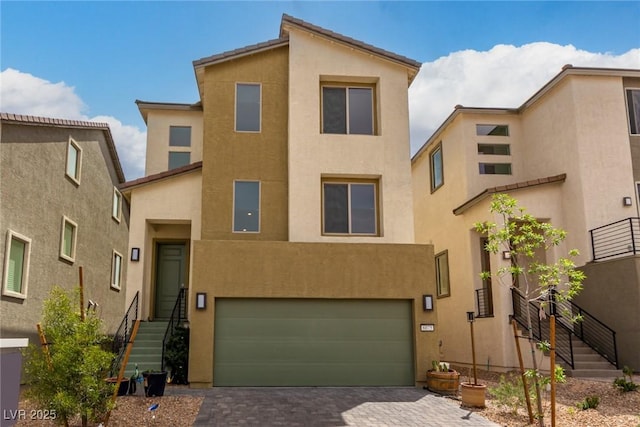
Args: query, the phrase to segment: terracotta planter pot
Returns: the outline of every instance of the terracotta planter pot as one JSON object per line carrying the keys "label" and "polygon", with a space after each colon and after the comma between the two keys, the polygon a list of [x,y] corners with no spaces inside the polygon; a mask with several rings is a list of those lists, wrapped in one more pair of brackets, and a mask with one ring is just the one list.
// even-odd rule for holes
{"label": "terracotta planter pot", "polygon": [[486,385],[480,384],[475,385],[471,383],[462,382],[461,385],[461,399],[464,406],[481,408],[485,408],[485,399]]}
{"label": "terracotta planter pot", "polygon": [[453,395],[457,394],[459,387],[459,378],[460,374],[454,370],[450,370],[447,372],[431,371],[427,371],[427,388],[431,391],[442,394]]}

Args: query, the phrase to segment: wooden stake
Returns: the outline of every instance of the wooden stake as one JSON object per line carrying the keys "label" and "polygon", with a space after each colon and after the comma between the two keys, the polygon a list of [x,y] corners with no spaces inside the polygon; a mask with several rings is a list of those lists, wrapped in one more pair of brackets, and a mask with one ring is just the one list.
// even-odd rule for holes
{"label": "wooden stake", "polygon": [[551,426],[555,427],[556,413],[556,392],[555,369],[555,343],[556,339],[555,334],[555,316],[551,314],[550,319],[550,357],[551,379]]}
{"label": "wooden stake", "polygon": [[[117,397],[121,381],[122,381],[131,350],[136,336],[139,328],[140,320],[136,320],[129,340],[127,346],[120,368],[112,397],[111,398],[111,402],[114,403]],[[111,410],[105,415],[104,426],[108,425]]]}
{"label": "wooden stake", "polygon": [[52,364],[51,358],[48,346],[45,335],[43,331],[40,323],[36,323],[38,324],[36,325],[39,337],[43,350],[42,350],[45,355],[49,369],[51,370],[53,369]]}
{"label": "wooden stake", "polygon": [[474,335],[473,322],[470,322],[471,343],[472,349],[472,359],[473,367],[474,381],[474,385],[478,385],[477,380],[477,374],[476,363],[475,354]]}
{"label": "wooden stake", "polygon": [[512,324],[519,363],[521,375],[523,383],[524,391],[529,419],[529,424],[533,424],[534,420],[529,391],[522,356],[518,338],[516,321],[512,318]]}
{"label": "wooden stake", "polygon": [[83,268],[81,265],[79,268],[79,278],[80,300],[80,313],[81,321],[85,321],[84,297],[83,275]]}

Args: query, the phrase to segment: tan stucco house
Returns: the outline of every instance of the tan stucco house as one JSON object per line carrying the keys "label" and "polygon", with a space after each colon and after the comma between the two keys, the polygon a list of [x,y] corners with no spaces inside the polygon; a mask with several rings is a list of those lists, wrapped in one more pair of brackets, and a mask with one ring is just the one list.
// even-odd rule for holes
{"label": "tan stucco house", "polygon": [[151,324],[168,319],[182,287],[187,288],[187,314],[190,330],[189,380],[192,387],[245,385],[413,385],[426,379],[426,371],[439,354],[435,308],[425,308],[424,297],[435,294],[433,246],[414,242],[408,111],[408,88],[421,66],[418,62],[285,15],[276,39],[193,61],[200,98],[195,105],[136,101],[148,128],[146,176],[123,184],[120,189],[131,204],[131,229],[129,245],[141,258],[129,263],[127,301],[140,294],[142,318]]}
{"label": "tan stucco house", "polygon": [[128,245],[129,215],[128,206],[117,187],[125,181],[109,127],[104,123],[59,119],[0,113],[0,228],[2,235],[0,242],[0,259],[2,263],[2,295],[0,299],[0,334],[2,338],[29,338],[32,344],[38,343],[36,325],[41,319],[43,304],[54,284],[70,290],[79,285],[79,266],[83,269],[85,302],[103,319],[107,333],[114,333],[122,319],[126,290],[126,257]]}
{"label": "tan stucco house", "polygon": [[[473,223],[489,220],[499,221],[488,213],[492,193],[509,193],[532,215],[567,231],[569,235],[562,245],[540,256],[553,262],[573,248],[581,251],[576,263],[587,273],[584,289],[574,301],[573,312],[581,311],[587,320],[578,325],[562,324],[559,341],[565,363],[575,375],[597,375],[599,370],[624,366],[640,367],[640,290],[638,245],[638,199],[640,172],[640,70],[587,68],[567,66],[517,109],[457,107],[412,158],[413,188],[416,242],[434,244],[438,280],[437,300],[443,359],[464,364],[471,362],[467,336],[459,334],[460,329],[467,327],[466,311],[476,313],[477,359],[482,366],[494,369],[511,369],[518,364],[509,316],[521,316],[524,305],[514,300],[509,287],[481,279],[480,271],[498,272],[499,267],[509,266],[508,254],[489,255],[483,249],[485,238],[474,231]],[[588,358],[577,353],[591,353]]]}

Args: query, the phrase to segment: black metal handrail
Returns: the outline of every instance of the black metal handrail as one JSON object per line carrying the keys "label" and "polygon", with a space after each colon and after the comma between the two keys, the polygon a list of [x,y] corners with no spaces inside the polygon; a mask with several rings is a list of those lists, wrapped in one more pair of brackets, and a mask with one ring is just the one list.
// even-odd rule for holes
{"label": "black metal handrail", "polygon": [[640,253],[640,218],[636,217],[632,217],[589,230],[591,241],[593,261],[595,261],[625,255],[635,255]]}
{"label": "black metal handrail", "polygon": [[183,321],[187,319],[186,312],[186,292],[188,288],[182,287],[179,292],[164,336],[162,346],[162,350],[161,369],[164,370],[165,364],[165,360],[164,360],[166,345],[168,341],[173,335],[177,326],[181,325]]}
{"label": "black metal handrail", "polygon": [[112,363],[110,370],[110,376],[114,376],[119,369],[125,352],[127,343],[129,342],[135,321],[138,320],[139,290],[135,295],[118,328],[116,331],[112,345],[112,350],[116,355]]}
{"label": "black metal handrail", "polygon": [[574,334],[617,368],[618,368],[618,360],[616,340],[616,332],[611,328],[595,317],[578,305],[571,301],[558,301],[555,296],[556,292],[552,290],[551,295],[551,313],[562,319],[565,315],[575,316],[579,316],[582,320],[576,323],[571,323],[571,329]]}
{"label": "black metal handrail", "polygon": [[477,317],[491,317],[494,315],[492,294],[490,288],[475,289],[476,295],[476,299],[478,311]]}

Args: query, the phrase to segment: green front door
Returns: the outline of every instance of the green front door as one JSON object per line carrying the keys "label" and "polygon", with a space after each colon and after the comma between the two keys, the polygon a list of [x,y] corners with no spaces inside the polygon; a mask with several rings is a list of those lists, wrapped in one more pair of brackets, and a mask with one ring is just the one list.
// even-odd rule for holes
{"label": "green front door", "polygon": [[214,386],[414,386],[413,336],[411,303],[407,300],[339,300],[317,299],[217,299],[215,305]]}
{"label": "green front door", "polygon": [[155,319],[169,319],[171,314],[181,287],[185,284],[186,258],[186,243],[181,243],[177,244],[174,243],[170,244],[158,244],[157,248],[155,306]]}

